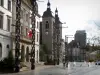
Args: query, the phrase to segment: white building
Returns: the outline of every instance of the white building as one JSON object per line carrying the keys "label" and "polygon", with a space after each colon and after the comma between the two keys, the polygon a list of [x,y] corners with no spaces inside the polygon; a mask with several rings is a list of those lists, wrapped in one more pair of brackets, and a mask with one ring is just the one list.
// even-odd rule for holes
{"label": "white building", "polygon": [[40,16],[41,15],[37,14],[36,19],[36,25],[35,32],[36,36],[35,34],[36,38],[35,36],[36,39],[35,40],[35,60],[38,64],[39,60],[39,56],[40,44]]}
{"label": "white building", "polygon": [[[20,47],[21,51],[20,49],[21,55],[20,57],[22,62],[30,62],[30,57],[29,53],[31,52],[31,44],[32,40],[31,39],[28,35],[29,29],[30,31],[31,21],[31,4],[30,0],[22,0],[21,7],[21,25],[20,36],[21,34],[20,39],[21,37]],[[36,20],[36,24],[35,28],[36,26],[35,31],[35,62],[38,63],[39,61],[39,45],[40,47],[39,43],[39,39],[40,33],[39,29],[40,25],[39,27],[40,23],[39,25],[40,21],[40,15],[38,13],[38,6],[37,4],[37,9]],[[12,8],[13,10],[12,15],[13,13],[12,21],[14,22],[11,22],[15,25],[16,21],[16,9],[15,0],[13,0],[13,8]],[[12,29],[12,36],[14,37],[15,36],[15,26],[13,26],[12,27],[13,31]],[[13,43],[13,52],[15,52],[15,42],[14,38],[13,39],[14,40]]]}
{"label": "white building", "polygon": [[11,36],[10,38],[11,34],[10,31],[11,33],[11,26],[12,12],[12,0],[0,0],[0,60],[6,57],[7,57],[8,53],[9,49],[10,51],[11,45]]}

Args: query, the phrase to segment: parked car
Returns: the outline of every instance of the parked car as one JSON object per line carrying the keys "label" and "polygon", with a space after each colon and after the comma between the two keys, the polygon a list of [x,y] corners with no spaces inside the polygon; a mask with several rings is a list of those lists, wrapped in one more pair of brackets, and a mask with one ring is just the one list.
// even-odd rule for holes
{"label": "parked car", "polygon": [[95,64],[96,65],[100,65],[100,61],[96,61]]}

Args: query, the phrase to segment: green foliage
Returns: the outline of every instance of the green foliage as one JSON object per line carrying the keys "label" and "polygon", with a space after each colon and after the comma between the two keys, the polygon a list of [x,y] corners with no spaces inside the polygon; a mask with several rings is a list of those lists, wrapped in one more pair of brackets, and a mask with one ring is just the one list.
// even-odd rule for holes
{"label": "green foliage", "polygon": [[100,46],[92,46],[92,51],[100,50]]}
{"label": "green foliage", "polygon": [[92,62],[96,60],[90,59],[89,58],[89,62]]}
{"label": "green foliage", "polygon": [[40,48],[40,52],[39,53],[40,57],[40,61],[45,61],[46,60],[45,57],[45,53],[41,47]]}
{"label": "green foliage", "polygon": [[50,54],[50,52],[45,44],[42,44],[40,48],[40,61],[45,61],[48,62],[46,61],[50,62],[49,61],[48,55]]}
{"label": "green foliage", "polygon": [[99,52],[96,56],[96,59],[99,60],[100,60],[100,54]]}
{"label": "green foliage", "polygon": [[43,50],[45,54],[50,54],[50,52],[45,44],[42,45],[42,50]]}

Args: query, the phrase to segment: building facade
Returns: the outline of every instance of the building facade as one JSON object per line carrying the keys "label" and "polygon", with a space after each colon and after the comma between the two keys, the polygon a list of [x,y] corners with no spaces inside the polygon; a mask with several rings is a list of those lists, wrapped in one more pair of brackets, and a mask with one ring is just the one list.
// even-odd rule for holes
{"label": "building facade", "polygon": [[72,40],[68,45],[68,52],[67,50],[68,54],[67,52],[68,58],[68,60],[71,61],[80,61],[82,57],[81,51],[82,53],[82,51],[79,47],[79,46],[75,40]]}
{"label": "building facade", "polygon": [[[30,55],[32,47],[31,49],[31,41],[32,43],[31,39],[33,38],[29,37],[29,35],[28,34],[31,29],[32,25],[31,24],[31,15],[32,13],[31,8],[31,4],[30,0],[22,0],[21,5],[21,18],[20,22],[21,20],[20,33],[20,56],[21,62],[30,62]],[[35,26],[36,24],[35,29],[35,62],[38,63],[39,61],[39,37],[40,33],[39,29],[40,25],[39,27],[40,23],[40,15],[38,13],[38,5],[37,3],[36,10],[36,14],[37,12],[36,17],[36,22]],[[12,13],[12,17],[13,15],[12,20],[12,33],[11,31],[12,35],[12,41],[13,39],[12,44],[13,53],[15,56],[15,31],[16,17],[16,3],[15,2],[17,1],[13,0],[13,1],[12,5],[13,3],[12,11],[13,9]]]}
{"label": "building facade", "polygon": [[1,60],[9,55],[8,54],[9,50],[11,50],[11,45],[12,47],[11,42],[11,25],[12,19],[11,21],[12,17],[12,0],[0,0],[0,60]]}
{"label": "building facade", "polygon": [[65,60],[65,42],[63,38],[61,41],[61,50],[60,55],[61,53],[60,57],[61,55],[60,60],[61,62],[64,58]]}
{"label": "building facade", "polygon": [[[57,30],[53,32],[56,33],[56,41],[57,45],[56,43],[57,53],[56,52],[57,55],[57,64],[59,64],[59,62],[61,59],[62,46],[61,48],[62,44],[62,24],[59,18],[58,11],[56,7],[55,14],[55,28],[57,28],[53,30]],[[55,35],[55,34],[54,33],[54,35]]]}
{"label": "building facade", "polygon": [[43,13],[42,20],[42,44],[45,44],[48,50],[49,52],[50,50],[49,59],[52,59],[53,55],[52,56],[53,48],[53,26],[55,22],[55,19],[53,15],[52,14],[51,7],[50,9],[50,4],[48,1],[47,6],[47,10]]}
{"label": "building facade", "polygon": [[75,40],[78,44],[79,42],[79,45],[81,48],[86,46],[86,31],[84,30],[77,30],[75,34]]}
{"label": "building facade", "polygon": [[[58,11],[56,8],[55,12],[55,16],[52,15],[52,12],[50,6],[51,5],[49,1],[48,1],[47,5],[47,9],[43,14],[42,18],[41,31],[42,31],[41,36],[41,41],[42,39],[41,43],[45,45],[47,48],[49,52],[48,56],[49,54],[49,59],[52,59],[53,61],[54,57],[56,61],[61,61],[59,60],[60,56],[61,44],[62,34],[62,30],[61,26],[62,28],[62,23],[61,23],[58,15]],[[53,44],[56,43],[55,45]]]}

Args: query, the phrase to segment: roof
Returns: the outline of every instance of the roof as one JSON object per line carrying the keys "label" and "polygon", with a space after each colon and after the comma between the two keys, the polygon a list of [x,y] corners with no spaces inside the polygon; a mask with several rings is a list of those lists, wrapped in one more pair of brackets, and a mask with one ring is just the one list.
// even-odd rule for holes
{"label": "roof", "polygon": [[42,17],[44,18],[45,17],[53,17],[52,13],[50,8],[46,8],[48,9],[44,12]]}

